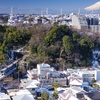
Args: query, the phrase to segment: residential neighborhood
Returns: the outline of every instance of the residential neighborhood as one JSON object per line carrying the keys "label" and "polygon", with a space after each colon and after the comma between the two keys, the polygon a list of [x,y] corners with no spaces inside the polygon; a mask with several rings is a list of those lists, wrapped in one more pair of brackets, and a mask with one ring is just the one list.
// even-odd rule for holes
{"label": "residential neighborhood", "polygon": [[[62,7],[59,11],[59,13],[54,14],[49,11],[57,12],[53,10],[48,8],[44,8],[38,9],[38,13],[35,12],[36,8],[33,14],[30,8],[31,13],[25,13],[26,9],[21,7],[22,13],[16,13],[14,12],[21,8],[16,7],[2,8],[2,10],[8,9],[10,13],[1,13],[1,7],[0,10],[0,100],[100,100],[100,15],[98,10],[100,9],[100,3],[99,1],[90,6],[86,5],[83,8],[89,13],[81,13],[80,8],[79,8],[78,12],[72,11],[69,13],[64,13]],[[91,13],[87,11],[93,11]],[[38,4],[40,3],[38,0]],[[43,3],[42,1],[40,5]],[[58,3],[60,2],[55,2]]]}

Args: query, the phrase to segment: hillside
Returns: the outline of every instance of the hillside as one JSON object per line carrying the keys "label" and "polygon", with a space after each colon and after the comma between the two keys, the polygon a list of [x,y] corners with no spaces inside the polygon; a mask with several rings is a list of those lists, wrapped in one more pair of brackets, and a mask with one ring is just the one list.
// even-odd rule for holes
{"label": "hillside", "polygon": [[[83,31],[83,34],[77,33],[79,32],[74,31],[67,26],[66,25],[62,25],[60,26],[56,23],[55,22],[54,26],[45,26],[41,24],[37,25],[35,25],[26,29],[25,27],[17,28],[18,27],[4,26],[0,26],[0,61],[2,64],[6,58],[5,57],[6,53],[7,55],[7,50],[9,50],[13,48],[15,46],[20,47],[25,46],[26,49],[29,50],[29,57],[28,57],[25,59],[28,64],[30,67],[34,67],[37,63],[41,63],[46,62],[55,67],[58,69],[60,67],[64,67],[65,69],[68,67],[88,66],[91,66],[92,58],[92,52],[91,50],[95,48],[99,48],[99,36],[98,34],[90,36],[86,35]],[[4,57],[5,59],[3,59]]]}

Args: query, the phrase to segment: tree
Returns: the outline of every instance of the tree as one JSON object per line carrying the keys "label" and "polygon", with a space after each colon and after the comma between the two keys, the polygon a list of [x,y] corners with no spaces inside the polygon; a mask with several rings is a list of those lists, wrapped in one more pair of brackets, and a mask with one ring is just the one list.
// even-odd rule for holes
{"label": "tree", "polygon": [[41,100],[48,100],[49,98],[49,96],[47,92],[45,91],[44,90],[41,94]]}
{"label": "tree", "polygon": [[58,94],[57,91],[55,91],[53,92],[53,96],[56,100],[58,98]]}
{"label": "tree", "polygon": [[65,49],[66,53],[71,54],[74,50],[74,46],[72,38],[69,36],[64,36],[62,40],[63,40],[63,46]]}
{"label": "tree", "polygon": [[0,52],[0,63],[1,63],[5,62],[4,61],[3,62],[4,54],[1,50]]}
{"label": "tree", "polygon": [[[79,41],[79,46],[80,46],[80,53],[82,56],[83,59],[87,59],[88,58],[89,59],[89,58],[92,58],[92,51],[91,50],[94,47],[94,41],[87,37],[84,38]],[[90,57],[88,58],[88,57]]]}
{"label": "tree", "polygon": [[52,86],[54,87],[55,91],[59,86],[58,84],[54,82],[53,84],[52,82]]}
{"label": "tree", "polygon": [[33,54],[37,53],[37,47],[33,44],[30,45],[30,50],[31,54]]}
{"label": "tree", "polygon": [[60,86],[56,83],[53,83],[52,85],[54,88],[53,96],[55,99],[58,98],[57,88]]}
{"label": "tree", "polygon": [[73,40],[74,41],[76,42],[80,40],[80,34],[76,32],[75,32],[72,34]]}
{"label": "tree", "polygon": [[48,32],[44,38],[44,44],[48,46],[52,45],[53,44],[57,41],[61,41],[64,35],[69,35],[69,30],[68,32],[69,28],[65,25],[60,25],[62,26],[54,25],[52,29]]}
{"label": "tree", "polygon": [[97,81],[93,78],[91,81],[92,83],[93,84]]}

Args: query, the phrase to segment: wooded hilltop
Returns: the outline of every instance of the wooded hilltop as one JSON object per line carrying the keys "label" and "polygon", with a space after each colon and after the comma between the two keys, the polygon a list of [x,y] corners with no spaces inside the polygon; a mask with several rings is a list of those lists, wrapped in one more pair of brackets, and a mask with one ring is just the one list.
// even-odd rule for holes
{"label": "wooded hilltop", "polygon": [[79,67],[84,67],[91,66],[92,64],[93,57],[92,56],[92,50],[95,49],[100,49],[100,39],[99,41],[100,36],[99,33],[92,34],[94,35],[89,35],[85,32],[80,32],[76,31],[65,25],[58,25],[56,22],[53,26],[49,25],[37,24],[31,27],[23,25],[19,27],[7,26],[0,26],[0,63],[4,63],[7,59],[7,50],[9,50],[13,48],[15,46],[23,47],[24,46],[29,52],[29,57],[28,57],[25,59],[29,66],[32,68],[38,63],[42,63],[44,62],[48,63],[52,66],[58,69],[59,68],[64,66],[65,70],[67,67],[72,68]]}

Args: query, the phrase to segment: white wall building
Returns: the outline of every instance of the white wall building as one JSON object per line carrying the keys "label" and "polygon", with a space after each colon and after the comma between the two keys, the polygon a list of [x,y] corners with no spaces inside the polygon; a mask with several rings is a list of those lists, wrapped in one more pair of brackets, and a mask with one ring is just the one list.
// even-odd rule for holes
{"label": "white wall building", "polygon": [[40,81],[41,85],[41,87],[45,85],[50,85],[54,82],[58,83],[60,85],[66,85],[66,76],[63,72],[61,73],[62,72],[51,70],[53,69],[49,67],[51,66],[47,64],[37,64],[38,74],[38,81]]}
{"label": "white wall building", "polygon": [[88,29],[88,25],[86,19],[87,18],[83,15],[73,15],[72,18],[72,26],[77,29]]}
{"label": "white wall building", "polygon": [[83,82],[92,82],[90,81],[94,78],[95,80],[95,72],[93,70],[89,71],[88,70],[85,70],[77,72],[79,73],[79,76],[83,78]]}
{"label": "white wall building", "polygon": [[81,69],[78,73],[80,77],[82,77],[84,82],[88,82],[86,81],[90,82],[92,82],[90,81],[94,78],[97,82],[98,81],[100,80],[100,70],[82,70],[81,72]]}
{"label": "white wall building", "polygon": [[9,96],[8,95],[4,93],[0,93],[0,100],[11,100]]}
{"label": "white wall building", "polygon": [[98,81],[100,80],[100,70],[95,70],[95,80]]}
{"label": "white wall building", "polygon": [[51,65],[47,64],[41,63],[43,64],[37,64],[38,74],[40,79],[43,78],[45,78],[48,71],[49,73],[50,71],[50,66]]}
{"label": "white wall building", "polygon": [[39,69],[34,69],[26,71],[28,72],[28,75],[29,79],[37,79],[38,77],[38,72],[37,74],[38,70]]}

